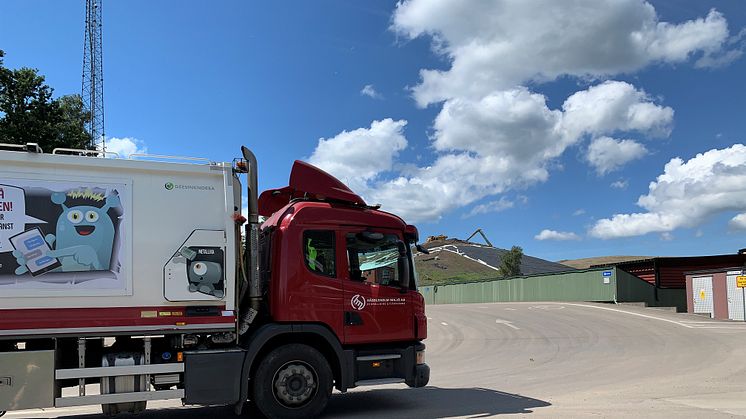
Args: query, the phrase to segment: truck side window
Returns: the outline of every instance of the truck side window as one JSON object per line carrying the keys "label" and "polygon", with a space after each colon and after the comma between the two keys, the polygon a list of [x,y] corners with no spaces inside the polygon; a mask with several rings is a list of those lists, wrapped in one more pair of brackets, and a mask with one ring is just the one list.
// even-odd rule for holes
{"label": "truck side window", "polygon": [[317,274],[332,277],[336,277],[335,255],[335,235],[334,231],[309,231],[304,231],[303,240],[303,249],[305,262],[308,269]]}
{"label": "truck side window", "polygon": [[346,244],[347,244],[348,261],[351,279],[369,284],[374,284],[390,286],[399,286],[399,275],[397,262],[399,255],[397,244],[398,238],[394,235],[385,235],[383,239],[373,242],[369,242],[353,236],[348,235]]}

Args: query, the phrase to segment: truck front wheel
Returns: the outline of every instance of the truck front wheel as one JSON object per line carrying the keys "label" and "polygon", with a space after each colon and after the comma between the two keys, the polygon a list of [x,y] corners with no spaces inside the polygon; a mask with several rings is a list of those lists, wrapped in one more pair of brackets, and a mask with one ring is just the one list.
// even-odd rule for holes
{"label": "truck front wheel", "polygon": [[261,362],[256,372],[253,382],[253,401],[262,413],[269,418],[309,418],[318,416],[325,408],[331,393],[333,381],[331,369],[328,362],[320,352],[310,346],[299,344],[290,344],[278,348],[269,353]]}

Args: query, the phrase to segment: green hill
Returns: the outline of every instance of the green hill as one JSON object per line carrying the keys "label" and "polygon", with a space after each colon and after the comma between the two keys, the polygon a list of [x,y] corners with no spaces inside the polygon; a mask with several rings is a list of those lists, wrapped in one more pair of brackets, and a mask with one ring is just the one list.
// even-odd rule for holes
{"label": "green hill", "polygon": [[499,271],[449,251],[435,251],[428,255],[424,254],[419,254],[415,256],[415,264],[420,280],[420,285],[432,285],[457,282],[474,281],[482,280],[499,277]]}
{"label": "green hill", "polygon": [[577,269],[586,269],[592,266],[611,264],[630,261],[654,258],[651,256],[604,256],[600,257],[585,258],[570,260],[561,260],[557,262]]}

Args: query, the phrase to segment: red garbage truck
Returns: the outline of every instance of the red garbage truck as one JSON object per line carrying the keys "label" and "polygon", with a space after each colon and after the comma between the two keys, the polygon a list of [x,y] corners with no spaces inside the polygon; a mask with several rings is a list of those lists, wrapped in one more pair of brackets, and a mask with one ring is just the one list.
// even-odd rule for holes
{"label": "red garbage truck", "polygon": [[246,402],[254,403],[263,414],[274,419],[315,417],[325,408],[334,387],[341,393],[358,386],[397,383],[420,388],[428,383],[430,371],[424,359],[427,323],[412,256],[419,236],[415,226],[368,203],[331,175],[307,163],[295,161],[287,187],[257,193],[257,158],[244,146],[241,156],[228,163],[163,156],[133,155],[126,159],[103,157],[97,152],[59,149],[47,154],[33,145],[0,147],[0,411],[101,404],[105,414],[142,411],[150,400],[179,399],[189,405],[233,405],[238,415]]}

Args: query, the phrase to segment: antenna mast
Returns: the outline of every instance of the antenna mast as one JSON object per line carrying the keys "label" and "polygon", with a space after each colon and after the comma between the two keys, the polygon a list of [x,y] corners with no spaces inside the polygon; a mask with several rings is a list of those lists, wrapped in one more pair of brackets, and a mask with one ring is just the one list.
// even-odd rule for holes
{"label": "antenna mast", "polygon": [[90,117],[86,127],[90,136],[89,145],[91,149],[100,149],[105,152],[103,84],[102,47],[102,0],[86,0],[86,9],[83,66],[82,95],[84,110]]}

